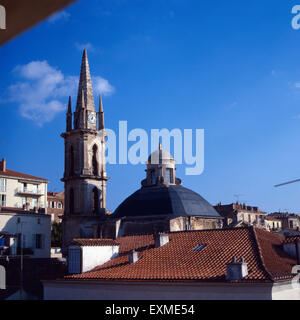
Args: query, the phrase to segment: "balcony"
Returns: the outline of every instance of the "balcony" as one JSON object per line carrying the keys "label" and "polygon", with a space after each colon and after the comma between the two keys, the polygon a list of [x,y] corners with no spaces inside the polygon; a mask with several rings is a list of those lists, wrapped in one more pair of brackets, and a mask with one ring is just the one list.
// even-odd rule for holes
{"label": "balcony", "polygon": [[42,191],[38,189],[22,188],[18,188],[14,191],[16,191],[16,194],[22,195],[37,196],[42,196],[44,194],[43,191]]}

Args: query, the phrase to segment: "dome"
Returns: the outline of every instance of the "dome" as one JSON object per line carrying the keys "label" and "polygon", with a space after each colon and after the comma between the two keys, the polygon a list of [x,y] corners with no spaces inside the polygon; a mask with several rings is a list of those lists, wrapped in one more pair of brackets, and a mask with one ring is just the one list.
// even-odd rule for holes
{"label": "dome", "polygon": [[220,216],[216,210],[203,198],[195,192],[180,185],[172,185],[168,186],[164,185],[158,185],[160,186],[143,187],[135,192],[122,202],[111,217],[113,218],[128,217],[151,216],[156,216],[165,215],[177,217],[182,216],[197,216],[211,218],[220,218]]}
{"label": "dome", "polygon": [[151,158],[154,163],[155,163],[159,162],[160,164],[163,160],[165,162],[169,162],[169,161],[173,162],[174,160],[173,156],[167,151],[163,149],[162,148],[161,143],[159,146],[159,149],[152,152],[148,158],[148,163],[152,164],[151,163]]}

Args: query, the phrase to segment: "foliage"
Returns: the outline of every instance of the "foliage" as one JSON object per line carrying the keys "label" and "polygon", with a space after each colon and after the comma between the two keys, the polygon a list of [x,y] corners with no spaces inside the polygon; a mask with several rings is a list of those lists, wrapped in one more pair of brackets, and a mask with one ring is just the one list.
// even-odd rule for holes
{"label": "foliage", "polygon": [[62,223],[55,222],[52,224],[51,231],[51,247],[61,247],[62,245]]}

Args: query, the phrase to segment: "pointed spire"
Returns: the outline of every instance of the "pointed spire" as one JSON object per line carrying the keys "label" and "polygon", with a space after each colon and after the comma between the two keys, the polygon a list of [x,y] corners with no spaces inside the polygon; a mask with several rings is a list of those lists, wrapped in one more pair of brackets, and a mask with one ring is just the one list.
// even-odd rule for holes
{"label": "pointed spire", "polygon": [[68,107],[67,116],[66,131],[68,132],[72,130],[72,117],[71,102],[71,98],[69,95]]}
{"label": "pointed spire", "polygon": [[71,106],[71,96],[69,96],[68,105],[68,114],[72,113]]}
{"label": "pointed spire", "polygon": [[87,52],[85,49],[83,52],[81,67],[80,77],[78,91],[77,103],[76,107],[76,111],[81,111],[79,110],[85,107],[82,105],[83,98],[82,100],[82,92],[84,92],[85,104],[86,108],[91,111],[95,111],[94,99],[93,95],[92,82],[89,67]]}
{"label": "pointed spire", "polygon": [[105,128],[104,123],[104,114],[103,110],[102,99],[101,95],[99,95],[99,130],[103,130]]}
{"label": "pointed spire", "polygon": [[102,99],[101,94],[99,94],[99,112],[103,112],[103,110]]}

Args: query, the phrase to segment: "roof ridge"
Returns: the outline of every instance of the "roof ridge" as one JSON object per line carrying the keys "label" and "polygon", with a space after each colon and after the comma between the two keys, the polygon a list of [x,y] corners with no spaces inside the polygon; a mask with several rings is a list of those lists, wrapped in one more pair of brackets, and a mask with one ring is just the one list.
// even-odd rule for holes
{"label": "roof ridge", "polygon": [[[193,230],[189,230],[171,231],[166,231],[163,233],[169,234],[186,233],[200,233],[205,232],[218,231],[222,232],[239,229],[249,229],[253,226],[246,226],[242,227],[234,227],[223,229],[209,229]],[[144,232],[146,233],[141,233],[131,234],[125,235],[118,238],[115,240],[126,237],[145,236],[150,236],[154,234],[153,232]]]}
{"label": "roof ridge", "polygon": [[6,171],[0,171],[0,175],[2,175],[9,176],[8,172],[9,173],[13,174],[12,177],[23,178],[35,180],[41,180],[48,181],[48,179],[46,178],[44,178],[25,173],[9,169],[4,170]]}
{"label": "roof ridge", "polygon": [[255,241],[259,255],[258,256],[258,260],[260,260],[261,265],[266,273],[270,280],[274,282],[275,281],[273,277],[269,271],[268,270],[265,264],[262,252],[261,246],[259,241],[259,237],[257,236],[256,229],[258,229],[252,226],[250,228],[249,226],[249,231],[253,233]]}

